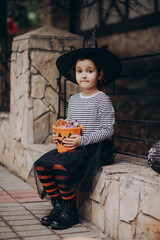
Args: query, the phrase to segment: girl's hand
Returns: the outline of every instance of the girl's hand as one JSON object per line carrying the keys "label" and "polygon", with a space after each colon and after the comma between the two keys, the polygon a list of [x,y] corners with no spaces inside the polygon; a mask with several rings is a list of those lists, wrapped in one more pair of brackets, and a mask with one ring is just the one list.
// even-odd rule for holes
{"label": "girl's hand", "polygon": [[58,140],[58,138],[53,129],[53,133],[52,138],[54,144],[57,144]]}
{"label": "girl's hand", "polygon": [[80,135],[71,135],[70,138],[67,138],[63,140],[64,146],[68,147],[70,150],[74,149],[80,146]]}

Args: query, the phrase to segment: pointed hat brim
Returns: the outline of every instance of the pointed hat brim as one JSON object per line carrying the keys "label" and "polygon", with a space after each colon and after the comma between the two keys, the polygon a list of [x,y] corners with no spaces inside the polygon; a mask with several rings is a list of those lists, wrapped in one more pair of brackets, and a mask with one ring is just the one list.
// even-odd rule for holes
{"label": "pointed hat brim", "polygon": [[82,48],[67,53],[59,57],[56,62],[56,65],[60,73],[66,78],[71,81],[75,83],[77,83],[73,76],[71,74],[71,70],[74,60],[78,58],[81,59],[87,58],[91,58],[95,59],[100,62],[103,66],[103,70],[105,79],[104,85],[106,85],[110,83],[116,79],[119,75],[121,70],[121,63],[119,59],[116,55],[109,51],[101,48]]}

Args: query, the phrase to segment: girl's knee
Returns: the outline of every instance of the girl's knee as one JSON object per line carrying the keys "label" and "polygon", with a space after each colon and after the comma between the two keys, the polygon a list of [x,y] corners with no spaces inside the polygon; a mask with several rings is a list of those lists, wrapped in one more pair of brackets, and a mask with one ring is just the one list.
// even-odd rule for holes
{"label": "girl's knee", "polygon": [[44,162],[42,158],[38,158],[40,159],[36,160],[34,164],[35,168],[40,167],[42,167],[46,165],[45,162],[45,160]]}
{"label": "girl's knee", "polygon": [[35,161],[34,165],[37,166],[45,166],[46,165],[46,161],[50,158],[46,156],[48,155],[46,154],[44,155],[42,155],[39,159]]}
{"label": "girl's knee", "polygon": [[53,167],[54,170],[60,170],[68,172],[67,171],[67,170],[63,165],[59,164],[54,164]]}
{"label": "girl's knee", "polygon": [[35,161],[34,163],[35,169],[37,166],[41,166],[39,159]]}

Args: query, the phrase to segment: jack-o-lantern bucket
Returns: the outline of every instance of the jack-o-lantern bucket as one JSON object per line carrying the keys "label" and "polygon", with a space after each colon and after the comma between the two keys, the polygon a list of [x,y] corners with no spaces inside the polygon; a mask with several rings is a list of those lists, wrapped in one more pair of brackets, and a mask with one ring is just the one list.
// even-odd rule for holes
{"label": "jack-o-lantern bucket", "polygon": [[53,124],[53,129],[58,138],[57,149],[58,152],[61,153],[68,151],[75,151],[69,149],[63,144],[63,140],[66,138],[68,138],[72,135],[82,135],[83,128],[82,126],[78,127],[71,128],[63,127],[58,127],[54,125]]}

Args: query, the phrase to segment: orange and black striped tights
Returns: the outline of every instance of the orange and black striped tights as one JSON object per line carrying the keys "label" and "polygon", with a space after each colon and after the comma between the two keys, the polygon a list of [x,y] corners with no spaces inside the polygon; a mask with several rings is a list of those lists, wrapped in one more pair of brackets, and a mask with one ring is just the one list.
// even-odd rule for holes
{"label": "orange and black striped tights", "polygon": [[53,198],[57,197],[61,195],[64,200],[75,200],[75,188],[71,187],[68,182],[68,181],[70,178],[70,176],[66,168],[59,164],[55,164],[52,169],[40,166],[36,166],[36,169],[37,173],[42,185],[44,188],[47,194],[52,198]]}

